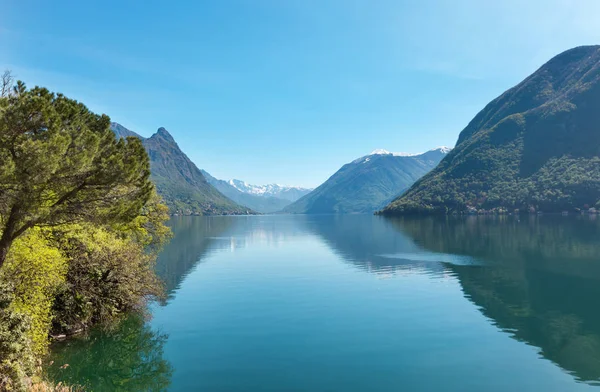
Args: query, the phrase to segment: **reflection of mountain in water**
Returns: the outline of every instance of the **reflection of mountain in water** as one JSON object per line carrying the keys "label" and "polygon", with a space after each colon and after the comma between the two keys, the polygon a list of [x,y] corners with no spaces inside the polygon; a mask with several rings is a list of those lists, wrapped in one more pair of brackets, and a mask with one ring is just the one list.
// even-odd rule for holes
{"label": "reflection of mountain in water", "polygon": [[430,257],[423,257],[423,252],[410,238],[394,229],[390,221],[384,217],[365,215],[324,215],[310,217],[306,222],[309,229],[324,240],[338,255],[346,261],[364,270],[371,272],[389,272],[399,269],[412,269],[436,274],[443,273],[445,268],[440,262],[443,257],[437,258],[435,254]]}
{"label": "reflection of mountain in water", "polygon": [[[406,270],[456,276],[468,298],[499,327],[519,340],[540,348],[542,355],[572,373],[579,379],[589,382],[600,380],[600,314],[595,311],[600,292],[600,222],[580,217],[543,216],[519,219],[515,217],[475,217],[461,218],[389,219],[364,215],[319,216],[195,217],[176,218],[171,222],[175,236],[162,254],[157,269],[166,280],[170,290],[174,289],[197,263],[201,261],[211,249],[235,250],[253,244],[260,247],[263,242],[272,247],[294,236],[317,235],[344,260],[366,271],[384,273]],[[475,260],[478,265],[469,265],[461,260]]]}
{"label": "reflection of mountain in water", "polygon": [[219,237],[231,227],[234,222],[235,217],[175,217],[168,221],[173,233],[173,237],[168,245],[162,251],[157,261],[156,270],[165,283],[168,294],[173,292],[192,269],[200,262],[215,243],[215,237]]}
{"label": "reflection of mountain in water", "polygon": [[574,218],[543,216],[519,220],[513,217],[495,218],[488,217],[452,218],[402,219],[390,221],[401,231],[411,236],[418,244],[431,251],[473,256],[483,261],[485,266],[468,266],[448,265],[462,285],[465,295],[501,328],[519,340],[540,348],[543,356],[571,373],[580,380],[594,383],[600,381],[600,314],[597,307],[600,292],[600,224],[585,217]]}
{"label": "reflection of mountain in water", "polygon": [[198,264],[204,260],[211,251],[228,249],[234,251],[239,248],[243,248],[252,243],[264,242],[272,244],[282,243],[291,236],[305,235],[306,231],[303,225],[303,217],[275,216],[209,216],[205,217],[187,216],[173,217],[169,222],[174,236],[169,243],[161,252],[157,261],[156,270],[165,283],[168,295],[172,295],[184,279]]}
{"label": "reflection of mountain in water", "polygon": [[231,242],[231,249],[240,248],[244,248],[251,244],[258,244],[263,243],[272,246],[277,246],[282,244],[293,237],[299,237],[307,235],[305,226],[306,216],[272,215],[274,216],[258,216],[236,217],[236,223],[227,233],[228,238]]}

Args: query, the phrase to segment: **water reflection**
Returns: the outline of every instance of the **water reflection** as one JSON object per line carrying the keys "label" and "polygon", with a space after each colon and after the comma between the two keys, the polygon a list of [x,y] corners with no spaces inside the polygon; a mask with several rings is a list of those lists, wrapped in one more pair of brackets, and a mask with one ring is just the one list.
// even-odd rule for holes
{"label": "water reflection", "polygon": [[600,226],[597,221],[582,217],[572,218],[545,216],[520,219],[512,217],[490,217],[407,219],[389,220],[399,231],[408,235],[419,245],[432,252],[456,254],[476,258],[485,264],[478,266],[445,264],[458,278],[465,294],[478,308],[498,326],[519,340],[540,348],[542,355],[573,374],[578,380],[596,384],[600,379],[600,316],[597,306],[600,295]]}
{"label": "water reflection", "polygon": [[54,362],[47,370],[50,378],[56,382],[83,386],[87,390],[98,392],[107,391],[166,391],[171,381],[172,369],[170,365],[163,357],[163,347],[167,337],[150,329],[141,316],[131,316],[123,322],[113,331],[105,331],[95,330],[85,337],[74,339],[56,346],[52,358]]}
{"label": "water reflection", "polygon": [[235,220],[229,230],[217,239],[227,242],[231,251],[245,248],[251,245],[265,245],[270,248],[276,248],[282,246],[287,242],[297,238],[307,236],[306,223],[308,216],[302,215],[292,217],[287,215],[276,215],[270,216],[265,216],[225,217],[220,218]]}
{"label": "water reflection", "polygon": [[172,241],[162,250],[157,262],[156,271],[165,283],[170,298],[185,278],[196,266],[207,258],[211,252],[222,250],[234,251],[245,248],[250,245],[263,242],[272,246],[279,246],[292,237],[307,235],[304,226],[304,217],[300,216],[292,219],[286,216],[219,216],[217,217],[174,217],[169,222],[173,235]]}
{"label": "water reflection", "polygon": [[[308,385],[353,386],[343,380],[361,372],[357,369],[389,369],[357,390],[365,390],[381,381],[381,390],[399,389],[398,379],[432,371],[448,372],[444,383],[456,376],[455,386],[472,376],[472,363],[484,362],[492,373],[481,373],[482,382],[502,391],[503,373],[496,381],[492,372],[505,366],[507,357],[522,362],[525,374],[533,363],[522,357],[523,351],[507,350],[503,356],[493,349],[509,340],[474,312],[459,290],[492,322],[518,340],[539,348],[540,354],[571,373],[578,380],[593,383],[600,379],[600,315],[595,312],[600,291],[600,222],[572,217],[479,217],[436,219],[390,219],[365,215],[319,216],[183,217],[170,221],[175,236],[160,258],[157,268],[176,300],[156,310],[154,318],[170,328],[166,355],[177,368],[171,388],[178,390],[198,390],[189,386],[237,386],[237,390],[248,390],[248,379],[260,386],[292,385],[281,380],[287,375],[303,375],[294,381],[300,390],[319,390]],[[168,386],[172,371],[161,355],[165,339],[135,319],[113,334],[91,336],[85,340],[70,342],[56,350],[53,379],[89,385],[91,390],[163,390]],[[385,277],[394,275],[394,280],[380,281],[356,269]],[[196,266],[209,259],[200,272],[185,279]],[[450,295],[448,302],[440,303],[437,289]],[[572,386],[573,380],[542,360]],[[511,377],[517,377],[511,385],[524,385],[513,367]],[[477,319],[466,324],[455,321],[464,316]],[[537,368],[530,379],[540,381]],[[346,375],[345,365],[357,367]],[[453,358],[467,350],[460,362]],[[363,352],[370,352],[372,368]],[[298,369],[284,365],[299,362]],[[66,370],[58,367],[65,363],[72,364]],[[502,340],[490,338],[489,331]],[[183,284],[184,290],[174,291]]]}
{"label": "water reflection", "polygon": [[459,260],[453,260],[452,255],[441,255],[431,254],[425,257],[421,248],[414,243],[410,237],[395,229],[391,221],[382,217],[365,215],[325,215],[312,217],[306,220],[305,224],[310,231],[321,238],[329,247],[345,261],[365,271],[380,274],[388,274],[397,271],[410,271],[440,276],[445,275],[447,269],[441,261],[463,262]]}
{"label": "water reflection", "polygon": [[365,271],[383,275],[409,271],[437,276],[456,276],[466,296],[488,317],[501,328],[509,332],[517,339],[540,348],[542,354],[581,380],[592,382],[600,380],[600,313],[596,313],[596,302],[600,295],[600,223],[585,217],[490,217],[403,219],[389,219],[359,215],[329,215],[331,216],[182,218],[173,222],[174,239],[161,256],[159,271],[166,280],[170,289],[177,287],[190,270],[205,257],[208,251],[217,249],[233,251],[258,243],[279,246],[294,237],[316,235],[343,260]]}
{"label": "water reflection", "polygon": [[157,273],[165,283],[167,292],[171,297],[183,280],[198,263],[205,259],[208,252],[216,248],[228,246],[218,239],[222,235],[236,223],[235,217],[175,217],[168,221],[174,236],[162,251],[157,261],[156,269]]}

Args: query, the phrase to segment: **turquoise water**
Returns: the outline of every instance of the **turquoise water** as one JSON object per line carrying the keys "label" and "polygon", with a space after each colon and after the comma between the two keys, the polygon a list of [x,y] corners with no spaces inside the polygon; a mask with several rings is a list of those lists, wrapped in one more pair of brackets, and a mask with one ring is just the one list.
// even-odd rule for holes
{"label": "turquoise water", "polygon": [[[50,374],[56,379],[90,386],[94,391],[406,391],[576,391],[596,389],[600,376],[600,224],[589,217],[481,217],[434,219],[390,219],[366,215],[326,216],[182,217],[170,221],[176,237],[162,253],[156,269],[166,282],[170,296],[166,303],[152,306],[152,320],[146,321],[133,317],[112,333],[95,331],[88,336],[56,347]],[[66,362],[71,365],[65,369],[57,368]]]}

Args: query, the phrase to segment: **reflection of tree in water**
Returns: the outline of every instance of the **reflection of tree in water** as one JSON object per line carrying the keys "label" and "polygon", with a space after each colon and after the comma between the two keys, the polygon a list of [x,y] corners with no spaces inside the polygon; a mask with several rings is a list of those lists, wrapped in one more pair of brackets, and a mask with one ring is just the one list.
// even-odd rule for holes
{"label": "reflection of tree in water", "polygon": [[156,269],[157,273],[165,282],[167,293],[171,294],[179,285],[185,277],[203,258],[215,242],[215,237],[219,237],[231,227],[236,218],[232,217],[173,217],[169,223],[173,233],[173,237],[167,246],[162,251],[157,262]]}
{"label": "reflection of tree in water", "polygon": [[456,218],[394,219],[393,224],[403,232],[411,236],[418,244],[431,251],[472,256],[485,262],[485,266],[466,266],[448,265],[460,281],[466,297],[479,307],[484,314],[517,339],[540,348],[543,356],[570,372],[581,381],[600,382],[600,316],[597,305],[600,298],[600,227],[597,222],[584,218],[572,218],[545,216],[519,219],[511,217],[498,218],[484,217]]}
{"label": "reflection of tree in water", "polygon": [[[51,358],[54,362],[48,369],[48,373],[51,379],[57,382],[61,381],[71,385],[81,385],[87,390],[96,392],[109,391],[165,391],[169,386],[172,374],[172,369],[170,365],[163,357],[163,346],[167,337],[152,331],[141,316],[131,316],[125,320],[116,328],[110,332],[97,330],[91,332],[88,336],[67,341],[56,348],[55,353]],[[66,363],[70,366],[61,369]]]}
{"label": "reflection of tree in water", "polygon": [[[81,385],[92,391],[161,391],[166,390],[170,382],[172,371],[170,364],[162,357],[167,336],[153,332],[141,316],[132,315],[121,323],[116,329],[108,331],[99,329],[93,330],[88,336],[71,340],[55,346],[51,358],[54,362],[47,372],[52,380]],[[157,262],[156,271],[165,282],[167,292],[171,294],[192,269],[202,260],[215,241],[215,237],[220,236],[231,227],[234,218],[222,217],[176,217],[169,221],[174,237],[161,253]],[[65,364],[70,364],[64,370],[59,367]]]}

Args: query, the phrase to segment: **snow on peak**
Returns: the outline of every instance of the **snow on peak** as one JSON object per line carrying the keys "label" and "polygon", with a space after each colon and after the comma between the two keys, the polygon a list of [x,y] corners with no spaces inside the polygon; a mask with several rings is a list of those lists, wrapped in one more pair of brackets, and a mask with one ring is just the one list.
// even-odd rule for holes
{"label": "snow on peak", "polygon": [[[403,157],[407,157],[418,156],[424,154],[424,152],[415,153],[399,152],[390,152],[384,149],[377,149],[373,151],[369,155],[390,155]],[[452,149],[452,148],[444,146],[440,146],[430,150],[428,152],[434,151],[438,151],[444,154],[445,154],[449,153]]]}
{"label": "snow on peak", "polygon": [[390,152],[384,149],[377,149],[373,151],[368,155],[384,155],[403,156],[413,156],[420,155],[420,153],[416,153],[396,152]]}
{"label": "snow on peak", "polygon": [[291,186],[287,186],[278,184],[256,185],[250,184],[244,181],[233,179],[228,181],[229,184],[241,192],[261,196],[273,196],[278,197],[282,194],[293,192],[308,193],[311,189],[299,187]]}
{"label": "snow on peak", "polygon": [[[374,155],[389,155],[397,157],[417,157],[421,155],[425,154],[425,152],[416,153],[398,152],[391,152],[387,150],[383,149],[374,149],[370,154],[357,159],[352,163],[366,163],[370,161],[370,157]],[[452,149],[449,147],[441,146],[428,151],[426,152],[431,152],[438,151],[443,154],[449,153]]]}
{"label": "snow on peak", "polygon": [[445,146],[441,146],[436,148],[430,151],[440,151],[440,152],[445,154],[449,153],[452,149],[453,148]]}
{"label": "snow on peak", "polygon": [[376,149],[369,154],[370,155],[388,155],[392,153],[384,149]]}

